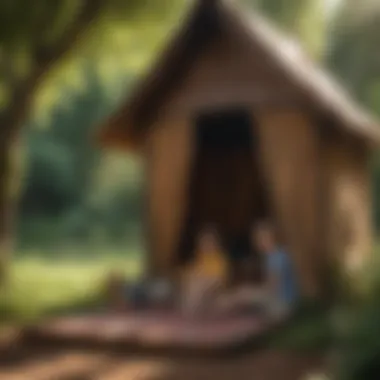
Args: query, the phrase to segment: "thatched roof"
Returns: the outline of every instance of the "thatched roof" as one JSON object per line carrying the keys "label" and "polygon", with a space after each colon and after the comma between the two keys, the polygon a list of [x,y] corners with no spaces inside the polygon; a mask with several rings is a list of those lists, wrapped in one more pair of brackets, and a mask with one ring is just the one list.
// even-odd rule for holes
{"label": "thatched roof", "polygon": [[372,117],[362,110],[338,84],[324,71],[309,59],[296,42],[286,37],[256,13],[248,13],[226,0],[197,0],[187,19],[181,26],[152,70],[137,88],[130,99],[108,120],[101,132],[101,144],[117,146],[122,139],[124,144],[128,137],[132,142],[154,119],[156,113],[168,94],[186,73],[188,69],[207,45],[209,41],[225,27],[232,28],[239,34],[250,40],[254,49],[259,49],[260,53],[273,62],[279,71],[299,92],[304,102],[314,109],[332,120],[334,124],[353,134],[371,141],[380,141],[380,130]]}

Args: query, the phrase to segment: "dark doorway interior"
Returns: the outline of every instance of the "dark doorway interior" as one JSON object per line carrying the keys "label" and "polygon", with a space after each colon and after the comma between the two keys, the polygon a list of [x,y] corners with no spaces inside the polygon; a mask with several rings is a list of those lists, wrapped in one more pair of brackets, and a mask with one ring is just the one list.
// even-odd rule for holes
{"label": "dark doorway interior", "polygon": [[268,208],[255,154],[257,150],[257,137],[254,133],[255,129],[249,113],[244,110],[236,109],[225,111],[198,115],[195,120],[196,136],[196,152],[191,177],[188,201],[187,216],[179,246],[179,258],[182,263],[191,259],[194,253],[197,234],[204,226],[213,225],[219,233],[231,263],[232,270],[238,267],[239,261],[248,255],[255,255],[255,249],[251,246],[249,236],[252,223],[256,220],[267,216]]}

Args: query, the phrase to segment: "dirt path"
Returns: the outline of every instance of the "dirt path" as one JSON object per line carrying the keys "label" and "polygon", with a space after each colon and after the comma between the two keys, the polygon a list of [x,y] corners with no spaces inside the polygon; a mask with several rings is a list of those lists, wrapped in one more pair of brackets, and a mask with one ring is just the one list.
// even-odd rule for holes
{"label": "dirt path", "polygon": [[0,353],[0,380],[133,380],[255,380],[301,380],[308,374],[321,368],[322,360],[320,356],[268,351],[254,354],[248,354],[243,357],[227,360],[183,360],[136,358],[100,352],[89,352],[70,350],[43,351],[15,348],[6,352]]}

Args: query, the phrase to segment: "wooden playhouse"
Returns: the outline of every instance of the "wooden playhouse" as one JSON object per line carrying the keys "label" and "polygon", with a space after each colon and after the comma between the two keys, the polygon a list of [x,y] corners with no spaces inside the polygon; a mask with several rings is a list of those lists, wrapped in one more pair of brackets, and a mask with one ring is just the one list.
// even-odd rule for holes
{"label": "wooden playhouse", "polygon": [[369,162],[372,150],[379,140],[379,129],[373,120],[355,105],[344,91],[306,56],[295,42],[286,38],[256,14],[248,14],[231,2],[220,0],[195,1],[193,8],[154,67],[132,96],[110,119],[101,131],[101,141],[104,147],[139,150],[145,161],[147,185],[146,194],[146,220],[150,270],[161,275],[172,275],[179,257],[188,255],[197,229],[204,223],[214,223],[228,244],[243,247],[248,244],[248,232],[252,223],[260,217],[269,217],[275,222],[284,242],[293,255],[304,295],[322,295],[325,290],[327,270],[334,262],[357,267],[369,252],[371,241],[371,206]]}

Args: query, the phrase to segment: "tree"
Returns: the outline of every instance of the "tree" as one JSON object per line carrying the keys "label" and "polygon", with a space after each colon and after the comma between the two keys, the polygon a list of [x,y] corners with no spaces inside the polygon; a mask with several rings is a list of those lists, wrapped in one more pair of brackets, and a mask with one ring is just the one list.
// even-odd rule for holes
{"label": "tree", "polygon": [[164,14],[168,14],[173,2],[169,0],[156,1],[152,0],[143,1],[139,0],[37,0],[27,3],[22,0],[5,0],[0,3],[0,170],[0,282],[4,279],[5,270],[12,244],[12,221],[16,199],[9,186],[14,171],[12,154],[19,141],[21,130],[32,109],[37,92],[49,75],[56,75],[55,69],[62,64],[70,52],[79,53],[73,47],[79,47],[86,54],[103,49],[103,55],[108,45],[98,42],[114,36],[113,30],[121,29],[136,21],[141,23],[144,19],[149,22],[157,21]]}
{"label": "tree", "polygon": [[18,225],[19,237],[18,242],[25,244],[42,244],[41,239],[34,239],[30,226],[35,226],[35,220],[40,221],[39,226],[41,230],[58,218],[63,221],[59,223],[60,227],[55,230],[61,234],[62,239],[70,239],[75,234],[69,231],[89,230],[92,225],[93,218],[87,218],[89,194],[93,192],[93,172],[99,165],[102,154],[94,143],[93,136],[99,122],[111,108],[112,104],[118,99],[121,90],[125,90],[127,79],[124,75],[118,79],[118,83],[105,83],[93,65],[88,64],[82,82],[81,91],[74,92],[69,88],[61,89],[65,103],[57,104],[49,110],[48,117],[44,118],[38,118],[32,122],[26,136],[27,148],[27,173],[25,184],[21,198],[19,215],[21,219]]}
{"label": "tree", "polygon": [[333,32],[333,36],[328,63],[334,72],[349,86],[351,91],[362,101],[374,109],[380,110],[379,84],[380,74],[380,67],[377,54],[373,54],[377,49],[379,41],[380,26],[380,6],[378,2],[373,0],[367,0],[359,2],[352,0],[346,0],[343,4],[336,18]]}
{"label": "tree", "polygon": [[[379,43],[380,27],[380,5],[377,1],[371,0],[365,0],[358,2],[354,0],[345,0],[336,16],[332,36],[333,36],[330,48],[330,53],[327,58],[327,64],[332,70],[347,86],[352,94],[376,114],[380,116],[380,71],[379,58],[377,52]],[[374,158],[373,167],[373,187],[375,195],[379,194],[380,188],[380,157],[378,153]],[[380,211],[379,196],[374,196],[374,215],[377,228],[380,226]]]}
{"label": "tree", "polygon": [[327,22],[325,5],[323,0],[247,0],[247,2],[260,10],[284,30],[298,38],[310,55],[318,58],[322,55],[326,45],[327,29]]}

